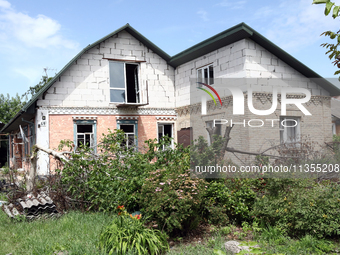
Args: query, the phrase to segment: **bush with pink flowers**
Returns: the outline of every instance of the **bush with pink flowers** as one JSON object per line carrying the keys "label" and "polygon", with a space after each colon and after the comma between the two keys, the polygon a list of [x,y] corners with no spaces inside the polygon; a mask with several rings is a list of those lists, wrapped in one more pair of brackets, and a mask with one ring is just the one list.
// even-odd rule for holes
{"label": "bush with pink flowers", "polygon": [[170,171],[164,170],[158,170],[151,172],[150,176],[145,181],[141,191],[141,203],[144,210],[144,214],[154,220],[158,226],[159,229],[164,230],[169,234],[181,231],[187,231],[197,227],[202,218],[204,207],[202,203],[207,186],[207,182],[202,179],[194,178],[190,177],[190,170],[175,169]]}

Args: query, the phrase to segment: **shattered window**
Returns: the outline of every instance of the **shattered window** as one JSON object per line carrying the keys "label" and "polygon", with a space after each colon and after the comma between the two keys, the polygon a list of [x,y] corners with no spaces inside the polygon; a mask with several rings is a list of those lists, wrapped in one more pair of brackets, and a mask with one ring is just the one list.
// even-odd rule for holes
{"label": "shattered window", "polygon": [[135,64],[119,62],[109,61],[110,77],[110,102],[117,103],[140,103],[140,93],[139,86],[138,71],[139,65]]}

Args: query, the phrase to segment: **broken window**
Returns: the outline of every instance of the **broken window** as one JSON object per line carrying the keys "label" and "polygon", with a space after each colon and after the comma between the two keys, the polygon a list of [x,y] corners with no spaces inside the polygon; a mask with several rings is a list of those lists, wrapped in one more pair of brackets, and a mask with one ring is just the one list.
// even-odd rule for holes
{"label": "broken window", "polygon": [[210,85],[214,84],[214,74],[213,65],[208,65],[210,66],[207,66],[197,69],[197,76],[198,82],[202,82],[206,84]]}
{"label": "broken window", "polygon": [[110,102],[117,103],[140,103],[140,94],[138,78],[138,69],[139,65],[137,64],[125,63],[121,62],[117,62],[109,61],[110,83]]}
{"label": "broken window", "polygon": [[300,118],[296,117],[281,117],[280,120],[280,140],[282,144],[284,143],[286,144],[295,143],[300,141]]}
{"label": "broken window", "polygon": [[[168,123],[158,123],[158,141],[160,141],[163,137],[168,136],[169,138],[173,138],[173,125],[172,123],[166,124]],[[169,147],[173,148],[173,139],[171,139],[170,144],[168,146]],[[163,145],[163,151],[167,146],[165,145]]]}

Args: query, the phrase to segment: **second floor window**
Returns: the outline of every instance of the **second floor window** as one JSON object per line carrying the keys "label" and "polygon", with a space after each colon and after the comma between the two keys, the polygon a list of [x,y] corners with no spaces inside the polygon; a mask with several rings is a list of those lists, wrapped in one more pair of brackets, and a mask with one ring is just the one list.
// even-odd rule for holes
{"label": "second floor window", "polygon": [[206,84],[210,85],[214,84],[214,74],[213,65],[208,65],[210,66],[207,66],[197,69],[197,80],[198,82],[202,82]]}
{"label": "second floor window", "polygon": [[121,62],[117,62],[109,61],[110,85],[110,102],[115,103],[140,103],[140,95],[138,74],[138,70],[139,64],[133,64]]}

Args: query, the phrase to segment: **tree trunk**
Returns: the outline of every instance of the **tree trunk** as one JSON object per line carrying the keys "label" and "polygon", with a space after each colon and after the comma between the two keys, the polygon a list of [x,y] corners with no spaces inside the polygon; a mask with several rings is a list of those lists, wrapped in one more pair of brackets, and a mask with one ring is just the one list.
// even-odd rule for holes
{"label": "tree trunk", "polygon": [[30,171],[29,171],[26,183],[27,191],[30,192],[32,191],[35,186],[36,168],[37,159],[36,152],[33,152],[33,154],[31,158],[30,159]]}

